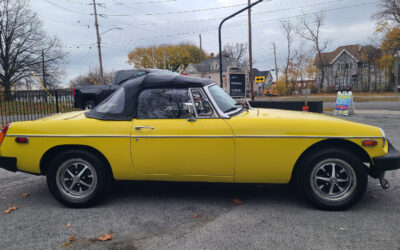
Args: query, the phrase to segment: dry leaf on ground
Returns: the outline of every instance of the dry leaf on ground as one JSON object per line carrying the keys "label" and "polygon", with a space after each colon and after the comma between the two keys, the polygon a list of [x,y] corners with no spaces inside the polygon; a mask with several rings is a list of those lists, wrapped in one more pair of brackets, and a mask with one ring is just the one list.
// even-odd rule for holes
{"label": "dry leaf on ground", "polygon": [[102,235],[97,238],[99,241],[106,241],[110,240],[114,238],[113,235],[109,234],[105,233],[107,234]]}
{"label": "dry leaf on ground", "polygon": [[231,201],[235,204],[233,205],[242,205],[243,203],[243,201],[238,198],[236,198]]}
{"label": "dry leaf on ground", "polygon": [[73,243],[76,239],[74,235],[70,237],[69,237],[68,241],[64,243],[63,243],[62,247],[65,248],[67,248],[71,246],[72,245],[72,241]]}
{"label": "dry leaf on ground", "polygon": [[8,214],[12,211],[14,211],[18,209],[20,207],[16,206],[14,206],[9,208],[2,213],[7,214]]}
{"label": "dry leaf on ground", "polygon": [[194,218],[196,218],[200,215],[196,214],[195,214],[191,217]]}
{"label": "dry leaf on ground", "polygon": [[20,196],[24,198],[29,196],[31,194],[26,193],[24,193]]}

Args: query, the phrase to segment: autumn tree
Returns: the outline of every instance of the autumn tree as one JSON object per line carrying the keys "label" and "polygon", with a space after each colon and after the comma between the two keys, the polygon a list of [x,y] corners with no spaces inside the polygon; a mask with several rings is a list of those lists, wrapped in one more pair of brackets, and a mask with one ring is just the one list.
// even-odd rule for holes
{"label": "autumn tree", "polygon": [[385,34],[381,44],[381,51],[382,55],[379,60],[379,65],[380,69],[387,69],[388,77],[390,80],[391,78],[391,84],[385,87],[385,91],[386,90],[392,91],[393,89],[394,81],[394,60],[395,62],[394,54],[398,51],[400,50],[400,29],[398,28],[392,28],[391,30],[386,33]]}
{"label": "autumn tree", "polygon": [[60,43],[56,38],[47,36],[43,29],[42,24],[37,15],[31,9],[28,0],[2,0],[0,3],[0,85],[6,91],[10,91],[12,87],[25,78],[30,77],[31,72],[35,72],[38,76],[42,74],[42,53],[44,56],[45,68],[48,69],[45,76],[50,80],[49,85],[57,82],[56,76],[60,73],[58,67],[62,62],[65,54],[61,49]]}
{"label": "autumn tree", "polygon": [[[177,71],[185,69],[189,63],[200,63],[200,50],[197,46],[190,44],[186,43],[182,43],[177,45],[165,45],[144,47],[140,47],[136,48],[128,54],[128,63],[134,65],[135,68],[153,68],[166,69],[174,71]],[[204,51],[201,51],[202,57],[203,59],[208,58],[207,57]]]}

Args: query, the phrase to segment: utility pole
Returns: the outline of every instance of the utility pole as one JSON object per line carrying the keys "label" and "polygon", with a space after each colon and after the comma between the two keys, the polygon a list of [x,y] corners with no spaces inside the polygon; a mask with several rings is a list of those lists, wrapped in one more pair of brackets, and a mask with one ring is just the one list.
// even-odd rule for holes
{"label": "utility pole", "polygon": [[153,69],[155,69],[155,61],[154,50],[154,46],[152,46],[152,61]]}
{"label": "utility pole", "polygon": [[44,50],[42,50],[42,68],[43,84],[46,89],[47,87],[46,76],[45,65]]}
{"label": "utility pole", "polygon": [[166,64],[165,51],[165,46],[163,46],[163,59],[164,71],[166,68]]}
{"label": "utility pole", "polygon": [[200,49],[200,61],[202,73],[204,72],[203,64],[202,53],[202,38],[200,33],[199,35]]}
{"label": "utility pole", "polygon": [[[250,68],[249,73],[249,77],[251,96],[251,100],[254,100],[254,95],[253,76],[253,71],[252,52],[252,35],[251,16],[251,8],[248,8],[248,23],[249,49],[249,66]],[[252,5],[251,4],[251,0],[248,0],[248,6]]]}
{"label": "utility pole", "polygon": [[97,38],[97,42],[98,50],[99,60],[100,74],[102,82],[104,83],[103,72],[102,56],[101,49],[101,39],[99,31],[98,17],[97,16],[96,0],[93,0],[94,13],[95,19],[95,23]]}
{"label": "utility pole", "polygon": [[277,64],[276,51],[276,47],[275,42],[272,42],[274,53],[274,58],[275,68],[276,82],[278,81],[278,71]]}
{"label": "utility pole", "polygon": [[399,59],[395,54],[395,82],[396,80],[395,87],[395,97],[398,98],[399,96],[398,88],[399,84]]}

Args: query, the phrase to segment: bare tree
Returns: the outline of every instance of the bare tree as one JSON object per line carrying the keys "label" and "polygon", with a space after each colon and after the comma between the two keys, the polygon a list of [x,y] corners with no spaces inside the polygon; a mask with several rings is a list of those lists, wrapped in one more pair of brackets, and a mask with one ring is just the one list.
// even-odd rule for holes
{"label": "bare tree", "polygon": [[113,72],[104,72],[102,80],[99,70],[99,68],[95,68],[93,69],[89,69],[89,72],[86,74],[77,76],[77,77],[70,81],[70,87],[72,88],[80,86],[102,84],[103,82],[107,84],[111,84],[112,78],[113,78],[115,73]]}
{"label": "bare tree", "polygon": [[300,22],[300,28],[297,33],[302,38],[312,43],[317,55],[317,60],[316,65],[319,70],[320,76],[319,78],[320,82],[318,87],[318,91],[322,91],[325,77],[324,64],[323,66],[322,53],[327,47],[330,41],[321,39],[321,27],[323,24],[324,16],[320,14],[315,14],[313,18],[309,20],[305,18]]}
{"label": "bare tree", "polygon": [[51,81],[51,72],[57,71],[57,67],[62,61],[65,55],[62,51],[58,39],[48,37],[43,30],[41,22],[37,16],[30,8],[29,0],[2,0],[0,3],[0,84],[6,91],[10,91],[13,86],[25,78],[30,76],[31,72],[35,72],[38,75],[42,75],[42,63],[44,58],[45,69],[47,67],[46,77],[50,80],[49,83],[56,82],[56,78]]}
{"label": "bare tree", "polygon": [[286,39],[287,45],[287,54],[285,62],[284,72],[285,78],[285,83],[287,87],[288,85],[289,80],[288,77],[289,69],[291,65],[292,55],[292,46],[294,35],[295,30],[295,26],[292,24],[290,20],[286,20],[288,21],[282,21],[281,24],[281,28],[282,28]]}
{"label": "bare tree", "polygon": [[400,1],[398,0],[380,0],[379,7],[380,10],[373,16],[376,19],[383,22],[387,21],[394,22],[397,26],[400,25]]}
{"label": "bare tree", "polygon": [[247,43],[236,43],[235,45],[229,44],[225,45],[222,52],[223,56],[226,56],[232,58],[236,58],[236,63],[239,65],[247,65],[248,63],[248,57],[245,55],[247,55],[248,47]]}

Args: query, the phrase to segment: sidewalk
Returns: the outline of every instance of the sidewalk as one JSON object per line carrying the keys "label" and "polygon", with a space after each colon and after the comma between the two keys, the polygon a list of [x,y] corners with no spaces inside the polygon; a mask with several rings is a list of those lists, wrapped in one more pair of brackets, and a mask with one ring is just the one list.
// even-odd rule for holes
{"label": "sidewalk", "polygon": [[[400,117],[400,111],[394,110],[356,110],[354,113],[349,116],[354,115],[399,115]],[[330,115],[334,115],[334,112],[332,111],[327,111],[323,113]]]}

